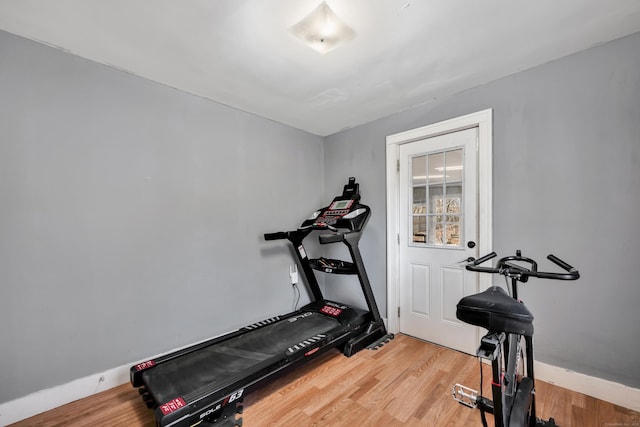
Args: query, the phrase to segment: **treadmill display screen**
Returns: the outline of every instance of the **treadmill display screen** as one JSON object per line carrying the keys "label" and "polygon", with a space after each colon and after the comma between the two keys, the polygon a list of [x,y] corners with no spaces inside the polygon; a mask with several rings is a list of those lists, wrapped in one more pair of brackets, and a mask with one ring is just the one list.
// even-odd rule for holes
{"label": "treadmill display screen", "polygon": [[329,210],[341,210],[348,209],[353,204],[353,200],[337,200],[339,201],[334,201],[329,208]]}

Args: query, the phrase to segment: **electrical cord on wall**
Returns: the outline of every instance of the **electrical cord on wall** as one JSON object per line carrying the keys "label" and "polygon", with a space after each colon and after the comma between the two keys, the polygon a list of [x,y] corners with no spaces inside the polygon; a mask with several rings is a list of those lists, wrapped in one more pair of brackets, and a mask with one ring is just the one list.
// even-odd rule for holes
{"label": "electrical cord on wall", "polygon": [[300,291],[298,287],[298,274],[297,267],[295,264],[290,266],[289,270],[289,274],[293,290],[293,301],[292,305],[293,307],[293,311],[297,310],[300,299]]}
{"label": "electrical cord on wall", "polygon": [[296,283],[292,285],[293,291],[293,311],[296,311],[298,307],[298,305],[300,298],[300,291]]}

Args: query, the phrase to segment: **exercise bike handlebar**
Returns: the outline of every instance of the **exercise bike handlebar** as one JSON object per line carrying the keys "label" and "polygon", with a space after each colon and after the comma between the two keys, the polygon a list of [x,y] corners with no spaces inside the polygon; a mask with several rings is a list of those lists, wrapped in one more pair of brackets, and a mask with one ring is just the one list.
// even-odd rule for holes
{"label": "exercise bike handlebar", "polygon": [[472,262],[474,266],[478,265],[484,262],[497,256],[497,254],[496,253],[492,251],[492,252],[478,259],[474,260]]}
{"label": "exercise bike handlebar", "polygon": [[552,279],[565,280],[577,280],[580,276],[578,270],[569,264],[562,260],[552,254],[550,254],[546,257],[555,264],[567,271],[567,273],[554,273],[538,272],[535,277]]}
{"label": "exercise bike handlebar", "polygon": [[550,253],[547,257],[547,259],[548,259],[568,272],[577,272],[577,270],[573,267],[564,261],[555,256],[551,254]]}
{"label": "exercise bike handlebar", "polygon": [[[576,280],[580,277],[579,271],[553,254],[549,254],[546,258],[563,269],[568,273],[542,272],[537,270],[537,264],[533,259],[521,256],[519,249],[517,255],[504,257],[498,260],[495,267],[480,267],[479,265],[497,256],[496,252],[492,252],[476,260],[471,261],[466,266],[467,270],[480,272],[500,274],[507,276],[517,276],[525,278],[532,277],[561,280]],[[523,266],[510,263],[510,261],[518,261],[527,263],[531,266],[528,268]]]}

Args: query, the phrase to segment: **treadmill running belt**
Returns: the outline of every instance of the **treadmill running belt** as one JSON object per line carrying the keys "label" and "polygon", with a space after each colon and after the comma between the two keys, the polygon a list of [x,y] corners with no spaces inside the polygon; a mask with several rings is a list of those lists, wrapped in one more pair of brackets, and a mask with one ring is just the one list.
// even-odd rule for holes
{"label": "treadmill running belt", "polygon": [[239,373],[257,366],[261,362],[277,355],[282,355],[290,347],[317,334],[326,332],[340,324],[336,319],[317,313],[310,312],[295,316],[246,333],[185,355],[171,361],[158,365],[142,374],[144,381],[157,402],[162,403],[167,402],[177,397],[182,397],[214,384],[223,385]]}

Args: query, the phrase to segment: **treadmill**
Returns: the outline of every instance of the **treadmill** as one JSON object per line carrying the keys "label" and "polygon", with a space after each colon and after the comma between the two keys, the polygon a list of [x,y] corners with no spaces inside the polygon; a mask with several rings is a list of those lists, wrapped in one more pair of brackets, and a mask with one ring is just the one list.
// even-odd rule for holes
{"label": "treadmill", "polygon": [[[317,211],[296,230],[264,234],[266,240],[289,240],[311,291],[312,301],[297,311],[267,319],[205,342],[137,364],[130,369],[130,383],[136,387],[149,407],[154,409],[157,426],[237,425],[236,412],[241,412],[242,397],[261,382],[282,375],[290,369],[303,364],[334,348],[338,348],[348,357],[366,347],[375,349],[392,339],[393,335],[387,333],[377,307],[358,247],[362,231],[370,216],[370,208],[360,203],[359,185],[354,178],[349,178],[341,195],[334,198],[330,205]],[[314,272],[357,275],[368,309],[355,308],[339,302],[324,299]],[[310,259],[303,245],[303,240],[318,229],[320,244],[345,244],[349,250],[351,261],[322,258]]]}

